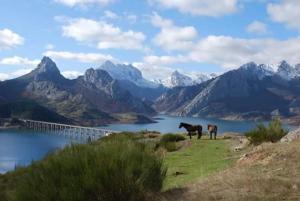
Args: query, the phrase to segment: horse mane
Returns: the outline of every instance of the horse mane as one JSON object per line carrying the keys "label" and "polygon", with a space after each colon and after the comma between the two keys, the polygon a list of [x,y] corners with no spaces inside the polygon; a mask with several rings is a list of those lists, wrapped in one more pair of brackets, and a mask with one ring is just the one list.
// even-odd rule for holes
{"label": "horse mane", "polygon": [[180,125],[185,126],[192,126],[192,125],[187,123],[181,122]]}

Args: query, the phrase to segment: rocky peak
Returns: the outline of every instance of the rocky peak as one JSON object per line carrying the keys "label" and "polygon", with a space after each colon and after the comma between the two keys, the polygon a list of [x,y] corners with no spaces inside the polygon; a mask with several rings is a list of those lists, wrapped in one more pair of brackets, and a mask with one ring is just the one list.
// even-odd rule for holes
{"label": "rocky peak", "polygon": [[35,69],[29,73],[25,75],[18,78],[19,79],[25,79],[29,81],[51,81],[58,82],[66,80],[60,73],[59,69],[58,68],[54,62],[48,57],[43,57],[41,61]]}
{"label": "rocky peak", "polygon": [[43,57],[41,61],[38,65],[37,69],[38,73],[49,73],[60,74],[60,72],[56,65],[50,58],[45,56],[46,57]]}
{"label": "rocky peak", "polygon": [[257,68],[257,64],[254,62],[251,62],[247,63],[241,66],[240,68],[242,69],[251,70],[255,70]]}
{"label": "rocky peak", "polygon": [[112,77],[105,71],[103,70],[98,69],[96,70],[92,68],[89,68],[85,73],[83,78],[85,82],[96,84],[101,84],[99,85],[104,86],[113,81]]}
{"label": "rocky peak", "polygon": [[295,69],[298,75],[300,75],[300,64],[297,64],[295,67]]}
{"label": "rocky peak", "polygon": [[124,80],[129,81],[137,85],[137,86],[144,87],[155,88],[159,86],[153,82],[147,80],[143,78],[141,71],[130,64],[129,65],[123,64],[115,64],[110,61],[105,61],[98,69],[104,70],[109,73],[109,74],[113,79],[120,80]]}
{"label": "rocky peak", "polygon": [[171,86],[187,86],[192,84],[192,78],[190,78],[190,77],[180,73],[177,70],[173,72],[171,76]]}
{"label": "rocky peak", "polygon": [[247,74],[251,76],[258,77],[256,78],[262,79],[267,76],[270,76],[274,74],[274,71],[269,66],[262,64],[259,65],[253,62],[249,62],[241,66],[240,69],[242,71],[246,71]]}
{"label": "rocky peak", "polygon": [[277,73],[278,75],[287,80],[293,79],[293,78],[297,77],[297,73],[295,68],[294,68],[289,64],[285,61],[283,61],[279,63]]}

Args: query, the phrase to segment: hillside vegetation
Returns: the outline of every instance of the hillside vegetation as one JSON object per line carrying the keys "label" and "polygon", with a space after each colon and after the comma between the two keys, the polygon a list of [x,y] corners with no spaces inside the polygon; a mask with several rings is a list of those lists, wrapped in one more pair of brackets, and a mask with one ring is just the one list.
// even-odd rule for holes
{"label": "hillside vegetation", "polygon": [[15,171],[0,176],[0,195],[1,201],[54,201],[58,200],[65,201],[99,201],[103,200],[108,201],[128,200],[135,201],[151,200],[156,201],[196,201],[200,200],[207,201],[213,200],[230,201],[247,200],[252,201],[300,200],[300,189],[300,142],[295,141],[288,143],[263,143],[258,146],[252,145],[244,135],[224,135],[215,140],[210,140],[205,136],[200,140],[193,139],[189,140],[183,135],[174,134],[162,135],[156,132],[146,132],[134,133],[127,132],[109,136],[91,144],[81,145],[73,145],[50,155],[40,162],[34,162],[31,166],[24,168],[19,168]]}

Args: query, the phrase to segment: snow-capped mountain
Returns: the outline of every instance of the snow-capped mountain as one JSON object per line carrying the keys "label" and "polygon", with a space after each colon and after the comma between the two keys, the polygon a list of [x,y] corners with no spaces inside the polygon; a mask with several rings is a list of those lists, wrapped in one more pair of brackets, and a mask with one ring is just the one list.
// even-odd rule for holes
{"label": "snow-capped mountain", "polygon": [[239,70],[243,70],[247,72],[249,74],[255,76],[257,76],[260,80],[267,76],[270,76],[276,74],[270,65],[261,64],[259,65],[253,62],[250,62],[243,65],[239,68]]}
{"label": "snow-capped mountain", "polygon": [[267,76],[277,75],[286,80],[289,80],[300,77],[300,64],[293,66],[286,62],[287,61],[283,61],[278,64],[259,64],[259,65],[253,62],[247,63],[240,67],[240,69],[244,69],[245,70],[249,73],[253,75],[258,76],[259,79],[262,79]]}
{"label": "snow-capped mountain", "polygon": [[135,84],[140,87],[151,88],[156,88],[160,86],[157,83],[147,80],[144,78],[143,77],[141,71],[136,68],[130,64],[129,65],[123,64],[115,64],[110,61],[107,61],[105,62],[98,68],[104,70],[109,73],[112,78],[118,80],[124,80],[129,81]]}
{"label": "snow-capped mountain", "polygon": [[171,76],[164,80],[158,79],[160,80],[155,80],[155,82],[163,85],[170,88],[181,86],[189,86],[199,84],[213,78],[217,76],[216,74],[212,74],[208,75],[199,73],[192,76],[185,75],[181,73],[176,70],[171,75]]}
{"label": "snow-capped mountain", "polygon": [[214,73],[209,74],[209,75],[201,73],[200,74],[196,74],[194,78],[193,79],[193,84],[200,84],[204,82],[213,78],[217,77],[218,75]]}
{"label": "snow-capped mountain", "polygon": [[279,63],[278,68],[276,74],[280,76],[284,79],[289,80],[299,77],[300,77],[300,64],[299,64],[294,67],[289,64],[285,61],[283,61]]}
{"label": "snow-capped mountain", "polygon": [[170,77],[165,80],[164,85],[168,87],[185,86],[189,86],[193,84],[193,82],[192,78],[186,75],[182,74],[177,71],[174,71],[171,75]]}

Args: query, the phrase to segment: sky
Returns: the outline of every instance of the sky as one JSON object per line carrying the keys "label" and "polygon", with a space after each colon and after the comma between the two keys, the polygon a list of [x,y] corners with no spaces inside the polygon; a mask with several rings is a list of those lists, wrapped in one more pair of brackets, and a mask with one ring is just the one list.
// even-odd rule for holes
{"label": "sky", "polygon": [[300,63],[300,0],[145,0],[32,0],[28,1],[20,0],[1,0],[0,5],[0,80],[11,79],[29,72],[37,65],[43,56],[48,56],[56,62],[62,74],[69,78],[73,78],[84,73],[86,69],[91,67],[96,68],[108,59],[116,63],[132,64],[142,71],[143,75],[149,79],[163,79],[169,76],[175,70],[190,75],[198,73],[219,73],[236,68],[245,63],[252,61],[257,63],[274,64],[284,60],[293,65]]}

